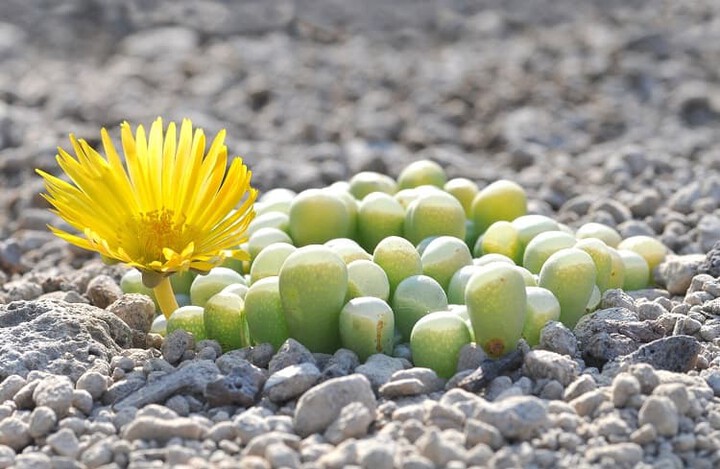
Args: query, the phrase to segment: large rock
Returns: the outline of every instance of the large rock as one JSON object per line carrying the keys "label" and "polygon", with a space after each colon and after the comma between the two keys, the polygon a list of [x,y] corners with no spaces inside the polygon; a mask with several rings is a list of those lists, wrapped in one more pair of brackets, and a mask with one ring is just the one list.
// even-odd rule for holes
{"label": "large rock", "polygon": [[0,354],[3,358],[0,362],[0,381],[11,375],[26,376],[30,370],[41,370],[60,375],[65,375],[75,381],[98,359],[109,362],[111,357],[123,349],[131,346],[132,337],[130,328],[120,319],[113,314],[90,305],[52,300],[38,300],[36,301],[19,301],[0,306]]}
{"label": "large rock", "polygon": [[325,431],[330,424],[336,420],[345,406],[354,402],[359,402],[367,408],[372,416],[375,412],[377,403],[370,382],[365,376],[358,374],[354,374],[344,377],[331,379],[313,388],[304,394],[298,401],[294,417],[294,426],[296,431],[300,436],[305,437],[314,433]]}
{"label": "large rock", "polygon": [[666,287],[669,292],[674,295],[684,295],[689,288],[692,278],[698,273],[701,266],[706,261],[706,255],[700,254],[691,254],[680,256],[669,256],[659,265],[654,274],[656,282]]}
{"label": "large rock", "polygon": [[665,333],[664,329],[657,321],[639,321],[637,314],[625,308],[608,308],[583,316],[576,326],[574,331],[580,345],[584,359],[589,363],[601,365],[610,360],[627,355],[637,350],[643,344],[662,338]]}

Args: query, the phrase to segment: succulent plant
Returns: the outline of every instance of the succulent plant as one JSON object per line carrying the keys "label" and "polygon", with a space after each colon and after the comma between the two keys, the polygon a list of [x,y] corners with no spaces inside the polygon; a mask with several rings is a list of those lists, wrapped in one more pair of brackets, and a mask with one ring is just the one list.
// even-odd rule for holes
{"label": "succulent plant", "polygon": [[621,249],[618,249],[617,252],[623,262],[624,270],[624,280],[622,288],[628,291],[639,290],[647,287],[650,274],[650,270],[645,257],[634,251]]}
{"label": "succulent plant", "polygon": [[466,217],[470,217],[472,213],[472,203],[479,190],[477,184],[469,179],[460,177],[449,180],[443,187],[444,191],[454,196],[461,204],[465,211]]}
{"label": "succulent plant", "polygon": [[398,185],[399,189],[403,189],[412,188],[424,185],[432,185],[442,189],[447,181],[447,177],[443,168],[438,164],[429,160],[418,160],[407,165],[401,172],[398,177]]}
{"label": "succulent plant", "polygon": [[667,253],[667,249],[663,243],[656,239],[649,236],[640,235],[630,237],[623,240],[617,246],[618,250],[627,250],[635,252],[642,256],[645,260],[648,266],[648,284],[652,283],[652,275],[653,271],[664,259]]}
{"label": "succulent plant", "polygon": [[[354,351],[362,361],[374,353],[390,353],[398,341],[410,342],[414,365],[432,368],[444,379],[455,375],[459,350],[473,340],[495,359],[515,349],[522,336],[532,347],[539,342],[540,332],[549,321],[559,320],[572,328],[581,316],[599,307],[602,292],[610,288],[639,289],[648,286],[652,270],[665,256],[667,248],[654,238],[639,235],[623,240],[615,229],[599,223],[587,223],[576,231],[544,215],[528,214],[525,190],[509,180],[494,181],[480,191],[476,183],[466,178],[448,179],[438,164],[424,159],[405,168],[397,180],[369,170],[322,189],[311,189],[298,193],[282,188],[264,193],[254,207],[258,215],[247,227],[248,238],[239,248],[250,253],[252,260],[230,259],[201,277],[188,271],[171,277],[178,307],[168,319],[161,315],[153,322],[152,331],[163,334],[181,328],[193,333],[196,339],[213,338],[226,350],[267,342],[278,348],[291,336],[314,352],[331,353],[342,346]],[[121,278],[122,291],[146,293],[154,298],[154,290],[143,286],[140,272],[132,269]]]}
{"label": "succulent plant", "polygon": [[339,346],[338,324],[340,311],[344,305],[348,286],[348,274],[345,262],[328,247],[317,245],[308,245],[300,248],[288,256],[279,273],[279,291],[290,337],[294,338],[314,352],[333,353]]}
{"label": "succulent plant", "polygon": [[414,324],[422,317],[431,312],[446,310],[448,305],[446,293],[437,281],[427,275],[414,275],[404,279],[398,285],[393,294],[391,305],[395,315],[395,325],[401,336],[403,341],[409,341]]}
{"label": "succulent plant", "polygon": [[448,311],[439,311],[428,314],[417,321],[412,330],[410,338],[410,344],[414,366],[432,368],[441,378],[450,378],[456,373],[459,354],[462,347],[471,341],[470,333],[464,320],[457,313]]}
{"label": "succulent plant", "polygon": [[251,264],[250,273],[251,284],[263,278],[271,276],[277,276],[283,264],[289,255],[298,249],[290,243],[278,242],[269,245],[259,252]]}
{"label": "succulent plant", "polygon": [[621,235],[613,228],[603,224],[594,222],[589,222],[578,228],[575,235],[578,239],[595,238],[604,241],[609,247],[616,248],[622,240]]}
{"label": "succulent plant", "polygon": [[320,244],[337,237],[352,237],[352,226],[351,215],[345,201],[329,191],[318,189],[308,189],[296,195],[291,204],[289,214],[289,233],[296,246],[303,246],[311,244]]}
{"label": "succulent plant", "polygon": [[518,230],[510,221],[500,220],[491,224],[478,240],[473,251],[474,257],[480,257],[485,254],[502,254],[513,260],[514,263],[521,264],[523,259],[524,246],[520,239]]}
{"label": "succulent plant", "polygon": [[391,195],[395,194],[398,190],[398,184],[394,179],[386,175],[372,171],[362,171],[352,176],[349,181],[349,191],[356,199],[362,201],[368,195],[374,193],[383,193]]}
{"label": "succulent plant", "polygon": [[203,318],[206,336],[218,342],[224,352],[231,350],[249,346],[250,342],[245,315],[245,302],[240,296],[224,289],[224,290],[212,296],[207,302],[204,308]]}
{"label": "succulent plant", "polygon": [[532,286],[526,287],[527,301],[527,314],[523,329],[522,336],[531,347],[535,346],[539,343],[540,333],[544,326],[550,321],[554,321],[559,319],[561,311],[561,307],[559,301],[551,291],[545,288]]}
{"label": "succulent plant", "polygon": [[382,240],[376,247],[373,253],[373,261],[381,267],[385,272],[388,278],[390,285],[391,294],[402,280],[413,275],[417,275],[422,273],[422,265],[420,256],[413,244],[401,237],[395,236],[391,236]]}
{"label": "succulent plant", "polygon": [[403,231],[406,238],[413,244],[417,244],[427,237],[445,235],[452,236],[465,240],[465,212],[459,201],[452,196],[440,190],[432,190],[421,194],[407,207]]}
{"label": "succulent plant", "polygon": [[394,342],[394,315],[390,306],[381,299],[373,297],[359,297],[351,299],[341,310],[339,322],[339,333],[342,346],[355,352],[360,360],[364,361],[371,355],[378,353],[391,354]]}
{"label": "succulent plant", "polygon": [[293,241],[287,233],[277,228],[269,227],[265,227],[257,230],[250,235],[248,242],[248,251],[253,261],[259,255],[262,250],[271,245],[277,243],[284,243],[292,245]]}
{"label": "succulent plant", "polygon": [[235,283],[246,284],[245,278],[239,273],[234,270],[224,267],[215,267],[206,274],[197,276],[193,281],[190,288],[190,293],[191,303],[196,306],[204,307],[207,301],[211,297],[227,286]]}
{"label": "succulent plant", "polygon": [[390,291],[390,284],[386,273],[380,266],[369,260],[361,259],[350,262],[347,266],[348,278],[348,288],[346,298],[346,302],[357,297],[375,297],[384,301],[389,301]]}
{"label": "succulent plant", "polygon": [[278,276],[272,276],[263,278],[252,284],[245,296],[245,314],[251,340],[255,343],[271,343],[276,351],[290,337],[280,294]]}
{"label": "succulent plant", "polygon": [[358,210],[358,224],[357,231],[358,241],[367,251],[372,252],[380,241],[389,236],[402,236],[405,219],[405,208],[392,196],[382,192],[375,192],[367,195],[360,203]]}
{"label": "succulent plant", "polygon": [[508,180],[498,180],[481,189],[474,199],[471,208],[473,220],[477,226],[478,232],[482,233],[493,223],[500,220],[511,221],[527,213],[527,198],[524,189],[516,183]]}
{"label": "succulent plant", "polygon": [[585,313],[596,282],[596,269],[592,257],[584,251],[576,248],[566,248],[553,253],[543,265],[539,277],[538,285],[551,291],[559,301],[561,308],[560,321],[568,327],[573,328],[577,322]]}
{"label": "succulent plant", "polygon": [[203,307],[192,305],[187,305],[179,308],[172,312],[166,323],[166,334],[170,334],[176,330],[181,329],[186,331],[192,333],[196,342],[207,338],[204,321],[204,311]]}
{"label": "succulent plant", "polygon": [[516,270],[514,265],[498,262],[481,267],[479,271],[472,275],[467,284],[465,294],[465,302],[472,325],[476,342],[492,357],[499,357],[514,349],[522,334],[527,313],[526,288],[522,274]]}
{"label": "succulent plant", "polygon": [[539,234],[532,238],[525,248],[524,252],[522,265],[531,272],[535,274],[539,274],[542,267],[548,258],[554,253],[562,249],[573,247],[577,242],[576,238],[572,235],[563,231],[547,231]]}
{"label": "succulent plant", "polygon": [[472,256],[467,246],[463,240],[450,236],[439,236],[431,240],[421,254],[421,259],[423,274],[431,277],[439,283],[443,289],[447,290],[451,279],[455,272],[461,268],[472,264]]}

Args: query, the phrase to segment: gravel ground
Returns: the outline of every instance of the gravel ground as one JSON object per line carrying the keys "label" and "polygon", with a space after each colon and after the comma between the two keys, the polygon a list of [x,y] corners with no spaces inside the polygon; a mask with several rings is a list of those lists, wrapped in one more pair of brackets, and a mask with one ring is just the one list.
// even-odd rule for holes
{"label": "gravel ground", "polygon": [[[518,467],[709,468],[720,467],[720,244],[720,158],[720,4],[713,2],[630,1],[396,1],[341,2],[333,0],[219,1],[5,0],[0,11],[0,276],[0,467],[70,467],[413,468]],[[394,357],[376,355],[363,364],[347,349],[330,356],[312,353],[290,340],[278,352],[264,346],[222,354],[216,343],[176,332],[163,341],[147,333],[148,299],[118,290],[123,268],[103,266],[95,257],[52,238],[44,225],[57,222],[38,195],[43,187],[33,168],[57,171],[53,156],[70,131],[96,144],[101,125],[116,135],[120,121],[148,124],[158,115],[170,120],[189,117],[210,134],[227,127],[229,151],[244,155],[259,189],[320,187],[367,169],[395,175],[411,160],[428,157],[444,166],[450,176],[467,176],[483,184],[503,176],[522,184],[531,198],[530,208],[573,226],[594,220],[616,227],[623,236],[647,234],[659,237],[674,253],[656,272],[657,288],[627,293],[608,291],[598,311],[570,331],[556,323],[545,329],[540,349],[519,351],[493,363],[471,346],[462,351],[459,374],[446,382],[427,369],[411,367],[407,347],[398,347]]]}

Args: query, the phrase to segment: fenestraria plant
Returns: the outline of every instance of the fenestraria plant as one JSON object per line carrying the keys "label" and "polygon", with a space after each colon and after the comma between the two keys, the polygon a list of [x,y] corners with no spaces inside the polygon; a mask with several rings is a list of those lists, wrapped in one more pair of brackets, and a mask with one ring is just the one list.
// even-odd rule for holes
{"label": "fenestraria plant", "polygon": [[121,123],[121,137],[124,160],[120,157],[106,129],[101,130],[104,158],[84,140],[70,136],[75,157],[59,147],[57,158],[58,164],[69,178],[69,182],[37,169],[44,179],[47,193],[43,195],[54,208],[54,212],[80,233],[75,234],[50,226],[54,234],[74,245],[97,252],[106,260],[121,262],[141,270],[144,284],[153,289],[161,309],[166,317],[178,308],[169,279],[171,274],[189,270],[205,273],[228,258],[247,260],[249,255],[237,247],[247,240],[246,230],[255,213],[252,207],[258,192],[250,186],[251,173],[239,157],[234,157],[228,168],[227,148],[224,143],[225,131],[219,132],[205,153],[206,141],[202,129],[193,130],[191,120],[183,119],[178,136],[175,123],[170,122],[164,134],[162,121],[159,117],[152,125],[147,135],[142,125],[138,126],[134,136],[128,122]]}

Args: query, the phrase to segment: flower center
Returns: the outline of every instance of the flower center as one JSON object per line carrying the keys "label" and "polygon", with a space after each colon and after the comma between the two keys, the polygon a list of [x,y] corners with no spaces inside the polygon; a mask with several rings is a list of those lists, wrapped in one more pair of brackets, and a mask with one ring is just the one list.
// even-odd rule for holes
{"label": "flower center", "polygon": [[173,210],[163,209],[142,213],[137,217],[132,219],[129,223],[127,236],[135,238],[132,243],[127,243],[128,246],[133,246],[136,250],[131,256],[145,263],[149,263],[153,261],[164,261],[163,248],[169,248],[176,252],[180,253],[195,236],[193,228],[185,224],[185,216],[176,216]]}

